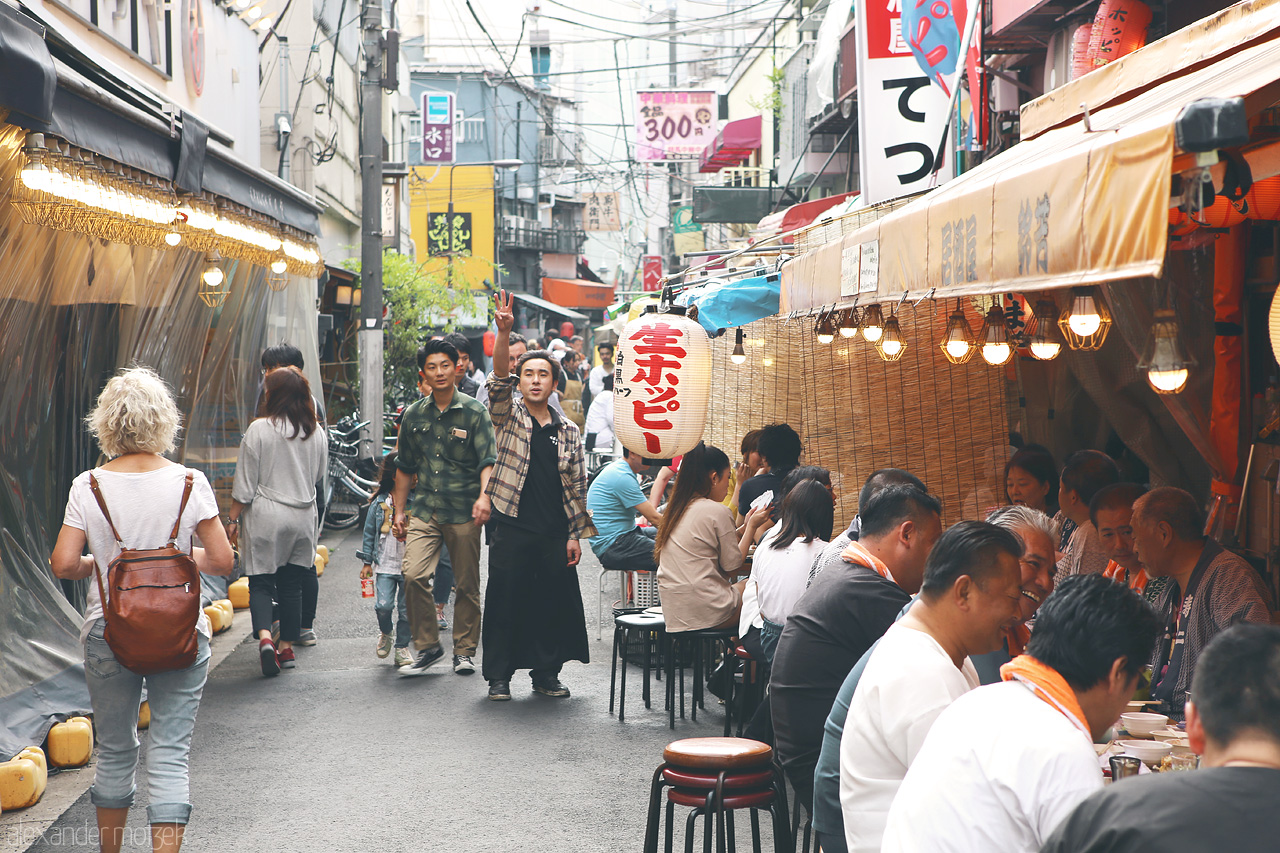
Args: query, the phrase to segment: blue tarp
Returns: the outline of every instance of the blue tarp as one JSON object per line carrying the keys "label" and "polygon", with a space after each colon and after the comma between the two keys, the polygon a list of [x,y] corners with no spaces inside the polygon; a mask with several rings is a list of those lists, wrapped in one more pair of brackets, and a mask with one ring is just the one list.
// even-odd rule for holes
{"label": "blue tarp", "polygon": [[780,304],[780,276],[774,273],[730,281],[719,281],[685,293],[677,302],[698,307],[698,321],[713,336],[721,329],[737,327],[778,313]]}

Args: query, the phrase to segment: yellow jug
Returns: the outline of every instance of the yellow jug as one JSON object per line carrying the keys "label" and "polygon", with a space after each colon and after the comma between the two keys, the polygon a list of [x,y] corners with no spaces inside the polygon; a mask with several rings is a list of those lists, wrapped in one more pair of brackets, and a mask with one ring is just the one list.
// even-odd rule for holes
{"label": "yellow jug", "polygon": [[78,767],[87,764],[92,754],[94,742],[91,720],[83,716],[73,718],[53,726],[48,735],[48,760],[54,767]]}
{"label": "yellow jug", "polygon": [[234,609],[240,610],[249,608],[249,589],[247,577],[242,577],[231,583],[228,590],[228,598],[231,602]]}
{"label": "yellow jug", "polygon": [[144,730],[149,727],[151,715],[150,714],[149,701],[145,700],[141,702],[137,729]]}
{"label": "yellow jug", "polygon": [[234,620],[234,609],[230,599],[222,599],[213,602],[213,606],[220,608],[223,612],[225,617],[224,622],[224,626],[229,629],[232,625]]}
{"label": "yellow jug", "polygon": [[43,751],[36,747],[28,747],[11,760],[0,764],[0,808],[9,810],[29,807],[39,801],[47,783],[47,771]]}
{"label": "yellow jug", "polygon": [[212,633],[216,634],[225,629],[225,615],[221,608],[211,605],[204,608],[204,612],[210,622]]}
{"label": "yellow jug", "polygon": [[330,558],[330,549],[325,545],[318,545],[316,550],[318,555],[322,557],[325,561],[327,563]]}

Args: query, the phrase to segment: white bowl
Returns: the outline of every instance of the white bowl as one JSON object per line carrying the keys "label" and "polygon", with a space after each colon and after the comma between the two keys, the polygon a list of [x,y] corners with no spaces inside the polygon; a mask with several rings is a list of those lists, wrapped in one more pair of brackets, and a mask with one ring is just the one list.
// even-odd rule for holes
{"label": "white bowl", "polygon": [[1189,740],[1186,732],[1173,728],[1165,728],[1154,732],[1153,737],[1158,741],[1170,744],[1173,748],[1173,754],[1178,755],[1183,755],[1191,752],[1190,747]]}
{"label": "white bowl", "polygon": [[1151,736],[1156,730],[1165,728],[1169,722],[1169,718],[1163,714],[1139,712],[1121,714],[1121,722],[1125,730],[1132,735],[1141,736]]}
{"label": "white bowl", "polygon": [[1140,759],[1149,766],[1156,764],[1164,757],[1172,752],[1173,748],[1171,744],[1160,741],[1144,741],[1122,740],[1117,742],[1118,746],[1123,750],[1123,754],[1131,755]]}

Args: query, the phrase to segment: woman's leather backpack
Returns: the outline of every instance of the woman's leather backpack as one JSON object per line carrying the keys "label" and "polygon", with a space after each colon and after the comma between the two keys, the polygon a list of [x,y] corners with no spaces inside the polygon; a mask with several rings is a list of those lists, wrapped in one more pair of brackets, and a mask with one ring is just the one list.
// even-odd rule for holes
{"label": "woman's leather backpack", "polygon": [[118,662],[140,676],[187,668],[195,663],[198,651],[196,627],[200,612],[200,577],[194,559],[174,545],[193,484],[193,473],[188,469],[178,515],[166,544],[156,549],[131,549],[121,541],[95,477],[90,473],[89,486],[122,552],[108,566],[107,586],[111,596],[104,591],[101,571],[94,566],[104,610],[105,628],[104,637]]}

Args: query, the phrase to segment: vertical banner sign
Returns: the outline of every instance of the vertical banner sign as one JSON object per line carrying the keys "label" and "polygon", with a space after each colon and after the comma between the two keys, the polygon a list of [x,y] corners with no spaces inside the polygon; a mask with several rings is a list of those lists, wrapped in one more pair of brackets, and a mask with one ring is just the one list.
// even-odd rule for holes
{"label": "vertical banner sign", "polygon": [[636,129],[637,139],[637,161],[653,161],[698,159],[716,134],[715,117],[718,96],[711,90],[642,90],[637,93]]}
{"label": "vertical banner sign", "polygon": [[583,216],[584,231],[617,231],[621,230],[619,206],[619,193],[585,193],[585,206]]}
{"label": "vertical banner sign", "polygon": [[470,255],[472,251],[472,214],[468,212],[455,212],[451,215],[447,213],[433,213],[428,218],[428,254],[432,256],[449,255]]}
{"label": "vertical banner sign", "polygon": [[[927,189],[947,115],[948,97],[920,68],[902,29],[901,0],[855,0],[856,19],[867,24],[856,28],[860,159],[863,197],[872,204]],[[939,184],[951,177],[953,140],[949,140],[938,179]]]}
{"label": "vertical banner sign", "polygon": [[454,100],[454,93],[429,93],[423,93],[422,106],[423,126],[422,149],[422,162],[428,165],[449,165],[455,163]]}
{"label": "vertical banner sign", "polygon": [[663,264],[661,255],[643,255],[642,260],[642,291],[647,292],[656,292],[660,290],[660,281],[663,271]]}

